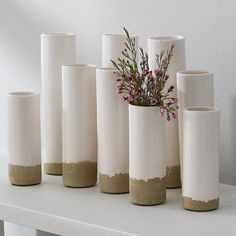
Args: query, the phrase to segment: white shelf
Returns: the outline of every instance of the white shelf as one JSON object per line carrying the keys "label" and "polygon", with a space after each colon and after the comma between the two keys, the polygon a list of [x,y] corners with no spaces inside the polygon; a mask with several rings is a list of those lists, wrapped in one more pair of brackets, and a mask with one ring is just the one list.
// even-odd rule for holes
{"label": "white shelf", "polygon": [[167,200],[165,204],[157,206],[146,207],[142,206],[136,206],[130,203],[128,199],[128,194],[114,195],[101,193],[98,187],[82,189],[76,189],[63,187],[61,177],[44,175],[42,184],[28,187],[19,187],[10,185],[8,181],[7,170],[7,163],[6,158],[0,157],[0,219],[14,223],[61,235],[74,236],[113,235],[143,235],[147,236],[166,235],[232,235],[236,235],[236,187],[228,185],[221,185],[220,208],[215,211],[199,213],[187,211],[182,208],[181,195],[181,189],[167,190]]}

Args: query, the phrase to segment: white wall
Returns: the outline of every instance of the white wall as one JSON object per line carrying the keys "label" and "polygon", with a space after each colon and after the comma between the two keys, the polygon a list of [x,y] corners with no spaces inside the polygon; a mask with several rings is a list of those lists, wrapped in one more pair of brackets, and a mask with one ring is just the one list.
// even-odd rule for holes
{"label": "white wall", "polygon": [[29,90],[40,91],[40,33],[51,31],[72,31],[78,33],[78,48],[79,62],[101,63],[101,37],[103,33],[121,33],[122,26],[126,26],[130,32],[141,36],[141,43],[146,47],[145,39],[149,36],[175,34],[181,34],[186,37],[187,63],[189,68],[212,70],[215,74],[215,91],[216,105],[221,111],[221,182],[236,185],[236,38],[236,0],[181,0],[177,1],[169,0],[86,0],[0,0],[0,131],[0,147],[6,147],[6,96],[8,91],[15,90]]}

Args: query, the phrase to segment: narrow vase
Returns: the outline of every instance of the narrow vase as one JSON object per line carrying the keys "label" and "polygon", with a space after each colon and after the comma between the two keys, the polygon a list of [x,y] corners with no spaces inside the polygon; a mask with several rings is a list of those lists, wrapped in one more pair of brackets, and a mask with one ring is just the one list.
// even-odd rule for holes
{"label": "narrow vase", "polygon": [[[148,39],[148,50],[150,69],[153,70],[157,68],[156,55],[160,55],[163,50],[170,49],[173,44],[174,46],[173,56],[171,62],[168,68],[169,79],[167,82],[167,88],[171,85],[175,85],[175,89],[171,96],[177,97],[176,84],[176,73],[181,70],[184,70],[186,66],[185,49],[185,40],[183,36],[164,36],[160,37],[153,37]],[[170,122],[166,121],[166,140],[167,170],[167,188],[174,188],[181,187],[180,172],[180,157],[179,146],[178,123],[178,116],[177,119]]]}
{"label": "narrow vase", "polygon": [[160,116],[160,110],[157,106],[148,107],[129,105],[129,156],[130,160],[129,165],[129,172],[130,178],[129,183],[130,199],[132,203],[139,205],[157,205],[165,202],[166,198],[166,161],[165,150],[166,152],[165,143],[165,121]]}
{"label": "narrow vase", "polygon": [[76,36],[72,33],[47,33],[41,35],[41,65],[42,87],[42,94],[43,120],[42,124],[43,144],[44,169],[46,173],[50,174],[61,175],[62,173],[62,86],[61,65],[66,64],[75,63],[76,58]]}
{"label": "narrow vase", "polygon": [[97,180],[97,136],[96,113],[96,66],[87,64],[74,64],[70,65],[66,65],[62,66],[62,88],[63,94],[62,98],[63,114],[63,131],[62,133],[63,137],[62,141],[63,145],[63,182],[65,186],[74,187],[87,187],[95,185]]}
{"label": "narrow vase", "polygon": [[102,192],[111,193],[125,193],[129,191],[129,146],[128,131],[129,127],[128,114],[128,103],[121,101],[121,96],[118,96],[115,91],[117,82],[117,76],[114,74],[115,70],[111,68],[106,68],[102,67],[97,69],[96,77],[97,99],[97,122],[98,144],[99,175],[99,183]]}
{"label": "narrow vase", "polygon": [[183,205],[185,209],[196,211],[207,211],[217,209],[219,205],[219,125],[220,113],[217,109],[209,107],[189,107],[184,110],[183,119],[183,184],[182,188]]}
{"label": "narrow vase", "polygon": [[40,129],[40,99],[39,95],[31,92],[14,92],[8,94],[8,121],[9,145],[8,149],[9,153],[9,163],[8,167],[9,171],[9,179],[11,184],[23,186],[39,184],[41,181],[41,152]]}
{"label": "narrow vase", "polygon": [[186,107],[197,106],[205,106],[214,107],[214,88],[213,73],[207,71],[195,70],[188,70],[184,71],[179,71],[177,74],[177,87],[178,107],[179,105],[178,114],[179,136],[180,150],[181,178],[182,180],[183,152],[183,134],[183,112]]}

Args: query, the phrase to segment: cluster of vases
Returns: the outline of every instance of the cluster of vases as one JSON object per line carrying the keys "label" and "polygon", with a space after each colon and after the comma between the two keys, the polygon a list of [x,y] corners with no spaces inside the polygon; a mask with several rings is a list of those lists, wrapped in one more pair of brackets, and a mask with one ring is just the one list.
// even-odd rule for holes
{"label": "cluster of vases", "polygon": [[[44,169],[46,173],[56,175],[63,175],[63,182],[65,186],[74,187],[87,187],[96,185],[98,174],[101,191],[107,193],[129,193],[131,202],[140,205],[154,205],[163,203],[166,199],[166,188],[178,188],[182,186],[183,208],[198,211],[212,210],[217,208],[219,203],[219,111],[214,108],[214,97],[213,74],[206,71],[192,71],[186,70],[185,47],[185,40],[182,36],[164,37],[156,37],[148,39],[148,51],[150,68],[154,70],[157,66],[155,59],[157,54],[174,44],[174,55],[168,70],[170,78],[170,83],[177,87],[176,94],[179,107],[177,120],[168,122],[159,116],[159,107],[146,107],[129,105],[121,101],[121,97],[115,93],[117,77],[111,61],[120,57],[126,38],[122,35],[103,35],[102,62],[102,67],[88,64],[76,64],[76,34],[58,33],[41,34],[42,103],[42,125]],[[9,94],[9,172],[10,182],[15,185],[33,185],[41,182],[40,101],[39,95],[29,92],[15,92]],[[138,36],[134,36],[136,41],[136,47],[138,47]]]}

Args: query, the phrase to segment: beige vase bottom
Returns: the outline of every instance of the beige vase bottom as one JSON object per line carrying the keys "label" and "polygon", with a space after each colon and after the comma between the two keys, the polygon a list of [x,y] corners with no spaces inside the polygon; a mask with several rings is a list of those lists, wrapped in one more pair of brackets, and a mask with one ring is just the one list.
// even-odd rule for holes
{"label": "beige vase bottom", "polygon": [[191,198],[187,197],[183,197],[183,205],[185,209],[193,211],[208,211],[217,209],[219,206],[219,198],[210,200],[206,202],[204,201],[194,200]]}
{"label": "beige vase bottom", "polygon": [[44,169],[45,173],[52,175],[62,175],[62,163],[44,163]]}
{"label": "beige vase bottom", "polygon": [[180,165],[175,165],[177,166],[168,166],[167,169],[167,174],[166,178],[167,188],[180,188],[181,186],[180,169]]}
{"label": "beige vase bottom", "polygon": [[82,162],[74,163],[63,163],[63,182],[65,186],[70,187],[88,187],[96,185],[97,179],[97,162],[83,161]]}
{"label": "beige vase bottom", "polygon": [[131,202],[138,205],[157,205],[165,202],[166,198],[166,177],[162,178],[155,178],[147,180],[148,181],[130,178],[129,180],[129,184],[130,198]]}
{"label": "beige vase bottom", "polygon": [[109,193],[125,193],[129,192],[129,175],[120,173],[121,174],[115,174],[115,175],[110,177],[109,175],[101,174],[100,172],[99,177],[99,181],[100,187],[102,192]]}
{"label": "beige vase bottom", "polygon": [[9,175],[9,180],[11,184],[16,185],[22,186],[35,185],[40,183],[42,178],[41,171],[41,164],[33,166],[23,166],[11,164],[8,165]]}

